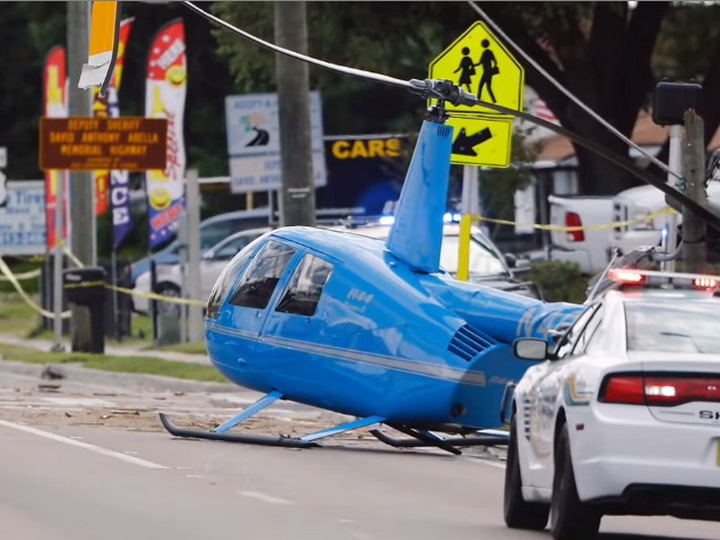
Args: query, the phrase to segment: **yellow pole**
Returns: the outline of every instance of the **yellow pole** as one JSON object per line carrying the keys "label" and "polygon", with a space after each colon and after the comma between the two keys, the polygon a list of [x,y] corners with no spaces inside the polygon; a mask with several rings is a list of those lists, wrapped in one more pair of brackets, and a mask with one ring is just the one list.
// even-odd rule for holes
{"label": "yellow pole", "polygon": [[88,46],[88,63],[83,65],[78,85],[83,90],[94,86],[99,87],[101,97],[105,94],[117,57],[119,31],[119,1],[100,1],[96,0],[92,2],[92,8]]}
{"label": "yellow pole", "polygon": [[469,281],[469,256],[471,236],[472,214],[462,214],[460,225],[459,250],[458,264],[457,279],[461,281]]}

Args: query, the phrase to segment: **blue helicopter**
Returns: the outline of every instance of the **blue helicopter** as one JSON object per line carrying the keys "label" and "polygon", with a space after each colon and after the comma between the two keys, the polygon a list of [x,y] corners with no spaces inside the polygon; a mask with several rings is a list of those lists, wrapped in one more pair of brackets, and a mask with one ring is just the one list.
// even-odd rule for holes
{"label": "blue helicopter", "polygon": [[[173,435],[305,448],[322,438],[383,423],[413,437],[410,444],[373,429],[373,435],[393,446],[433,445],[458,454],[457,446],[498,442],[498,433],[478,437],[441,438],[436,432],[465,434],[499,426],[502,399],[530,365],[514,356],[511,345],[517,337],[548,337],[548,331],[574,320],[582,307],[563,303],[552,304],[476,284],[457,281],[439,266],[448,188],[453,128],[445,123],[444,100],[430,108],[423,124],[404,183],[392,228],[386,241],[351,233],[306,227],[284,227],[265,234],[238,253],[224,269],[208,299],[205,322],[206,348],[215,367],[234,383],[266,393],[259,401],[212,431],[178,428],[162,413],[161,422]],[[355,416],[358,420],[297,438],[233,434],[228,431],[280,398]]]}
{"label": "blue helicopter", "polygon": [[[508,440],[499,431],[501,412],[515,384],[530,364],[514,356],[511,343],[519,337],[547,338],[576,319],[583,308],[579,305],[545,302],[480,285],[455,280],[440,267],[440,252],[448,186],[453,128],[447,124],[444,104],[481,105],[501,113],[518,116],[566,136],[680,200],[713,225],[720,227],[719,217],[622,157],[547,121],[483,101],[446,80],[402,80],[318,60],[265,42],[184,1],[190,10],[266,48],[338,72],[404,88],[437,103],[428,109],[406,176],[390,234],[385,242],[353,233],[302,227],[284,227],[264,235],[239,252],[222,272],[208,300],[205,323],[206,348],[213,363],[231,382],[265,393],[260,400],[211,431],[176,427],[165,413],[160,415],[164,427],[175,436],[293,447],[310,447],[322,439],[352,430],[385,424],[411,437],[399,439],[373,428],[370,432],[380,440],[395,447],[435,446],[456,454],[462,446],[500,444]],[[231,433],[231,429],[281,398],[354,416],[356,420],[300,437],[279,437]]]}

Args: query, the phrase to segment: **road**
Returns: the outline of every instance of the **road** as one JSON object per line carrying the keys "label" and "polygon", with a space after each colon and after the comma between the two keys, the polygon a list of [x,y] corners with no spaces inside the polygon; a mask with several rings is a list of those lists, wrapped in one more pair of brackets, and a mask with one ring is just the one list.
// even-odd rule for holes
{"label": "road", "polygon": [[[408,451],[389,448],[367,437],[346,437],[312,450],[290,450],[218,442],[175,439],[161,429],[155,417],[158,410],[172,411],[177,424],[209,425],[232,414],[240,402],[253,400],[254,395],[229,386],[170,383],[162,379],[90,373],[79,368],[66,368],[65,377],[54,381],[39,378],[41,368],[0,361],[0,538],[28,540],[141,539],[349,539],[550,539],[549,532],[535,533],[507,530],[502,522],[501,503],[504,463],[499,456],[476,450],[456,458],[433,450]],[[602,540],[720,539],[720,524],[662,518],[604,518]],[[339,420],[317,410],[282,403],[256,424],[254,428],[276,433],[307,432]]]}

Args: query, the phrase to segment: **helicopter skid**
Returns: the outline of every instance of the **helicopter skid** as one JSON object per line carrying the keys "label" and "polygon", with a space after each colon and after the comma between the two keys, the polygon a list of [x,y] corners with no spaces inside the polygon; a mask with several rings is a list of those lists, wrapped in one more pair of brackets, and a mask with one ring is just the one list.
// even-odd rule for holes
{"label": "helicopter skid", "polygon": [[404,426],[392,425],[389,426],[414,438],[411,439],[403,439],[392,437],[377,429],[370,430],[371,434],[384,443],[397,448],[436,447],[440,448],[454,454],[458,455],[462,452],[456,447],[485,446],[500,446],[509,444],[506,437],[491,435],[485,436],[448,438],[444,439],[426,431],[413,429]]}
{"label": "helicopter skid", "polygon": [[301,439],[292,437],[277,437],[260,435],[238,434],[205,430],[181,428],[175,426],[167,415],[163,413],[159,413],[160,420],[167,431],[174,436],[178,437],[236,442],[269,446],[273,446],[295,448],[311,448],[319,445],[311,441],[305,441]]}

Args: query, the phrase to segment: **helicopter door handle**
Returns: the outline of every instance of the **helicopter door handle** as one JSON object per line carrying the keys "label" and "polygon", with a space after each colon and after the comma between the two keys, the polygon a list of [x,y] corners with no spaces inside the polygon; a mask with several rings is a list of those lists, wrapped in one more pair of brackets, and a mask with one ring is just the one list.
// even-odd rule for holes
{"label": "helicopter door handle", "polygon": [[512,398],[514,394],[514,391],[517,385],[513,382],[511,382],[506,384],[503,394],[501,403],[500,412],[500,419],[501,423],[506,424],[510,423],[511,419],[511,410],[508,410],[512,402]]}

